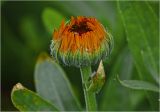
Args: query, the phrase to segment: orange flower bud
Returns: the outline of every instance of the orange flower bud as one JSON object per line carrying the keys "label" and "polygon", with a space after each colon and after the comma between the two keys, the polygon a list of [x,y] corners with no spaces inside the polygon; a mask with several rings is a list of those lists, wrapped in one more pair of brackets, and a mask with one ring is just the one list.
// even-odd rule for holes
{"label": "orange flower bud", "polygon": [[91,18],[80,16],[76,17],[78,18],[71,17],[71,20],[67,23],[65,25],[65,22],[63,20],[59,29],[54,31],[53,35],[53,39],[50,47],[51,49],[51,55],[60,62],[64,63],[66,65],[71,65],[79,67],[82,66],[87,66],[92,64],[96,64],[98,62],[102,59],[103,59],[110,54],[113,44],[113,42],[112,37],[110,33],[106,31],[102,24],[95,19],[96,18]]}

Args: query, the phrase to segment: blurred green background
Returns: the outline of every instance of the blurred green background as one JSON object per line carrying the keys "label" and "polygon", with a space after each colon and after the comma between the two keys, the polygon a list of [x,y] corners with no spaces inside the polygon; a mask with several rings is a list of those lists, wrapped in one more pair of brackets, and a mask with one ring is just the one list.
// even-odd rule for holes
{"label": "blurred green background", "polygon": [[[115,1],[60,1],[49,2],[39,1],[40,2],[32,1],[15,2],[9,1],[1,1],[1,34],[2,32],[1,45],[2,54],[1,63],[2,63],[1,68],[2,79],[1,90],[1,96],[2,110],[16,110],[13,106],[11,102],[10,93],[13,87],[17,82],[21,82],[25,86],[30,89],[35,91],[33,75],[34,75],[34,69],[38,55],[44,51],[49,53],[50,51],[49,47],[52,37],[52,33],[54,28],[58,27],[60,23],[62,18],[68,19],[72,16],[76,16],[80,15],[85,16],[91,16],[97,18],[112,34],[114,38],[114,47],[113,51],[111,55],[104,63],[106,74],[106,83],[101,92],[97,95],[98,105],[99,110],[158,110],[158,93],[151,92],[147,92],[150,97],[147,96],[145,91],[134,90],[123,87],[115,78],[116,74],[120,75],[120,79],[134,79],[141,80],[135,64],[133,56],[129,48],[124,28],[117,7],[117,2]],[[80,100],[82,105],[84,106],[84,100],[79,69],[72,67],[66,67],[62,65],[65,70],[78,99]],[[159,2],[150,2],[148,3],[153,10],[157,17],[159,14]],[[145,78],[151,82],[155,83],[150,75],[146,74],[142,74]],[[93,68],[97,68],[96,64]],[[142,4],[144,2],[139,2]]]}

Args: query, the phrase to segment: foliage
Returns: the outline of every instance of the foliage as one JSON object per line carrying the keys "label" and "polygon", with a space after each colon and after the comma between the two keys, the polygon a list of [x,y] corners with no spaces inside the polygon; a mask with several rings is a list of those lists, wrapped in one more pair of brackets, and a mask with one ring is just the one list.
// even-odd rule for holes
{"label": "foliage", "polygon": [[17,109],[19,109],[21,111],[57,111],[57,108],[56,108],[52,105],[43,99],[40,99],[42,98],[38,96],[33,92],[25,88],[19,83],[15,85],[12,91],[12,95],[11,93],[13,103]]}
{"label": "foliage", "polygon": [[[15,107],[21,111],[32,110],[36,111],[49,109],[53,111],[56,110],[84,110],[83,99],[83,93],[79,71],[75,68],[69,69],[63,65],[59,65],[55,62],[51,61],[50,58],[41,55],[34,70],[34,66],[37,59],[37,55],[43,51],[49,52],[49,46],[53,30],[58,27],[63,18],[67,19],[71,16],[81,15],[94,16],[106,26],[113,36],[114,40],[114,47],[110,57],[104,61],[104,67],[106,75],[106,81],[101,91],[97,94],[98,110],[104,111],[111,110],[109,111],[122,110],[158,110],[159,102],[158,103],[159,87],[159,76],[158,65],[159,61],[158,30],[159,6],[158,2],[136,1],[119,2],[113,1],[74,1],[56,1],[52,2],[3,2],[2,7],[2,80],[2,85],[6,85],[9,90],[14,83],[19,82],[34,90],[31,81],[33,77],[35,78],[36,93],[33,92],[25,88],[16,89],[14,88],[12,92],[12,101]],[[97,65],[92,67],[93,71],[97,69]],[[4,108],[3,103],[6,99],[2,100],[2,109]],[[2,98],[5,96],[2,92]],[[32,75],[35,70],[34,76]],[[46,107],[39,106],[41,105]]]}
{"label": "foliage", "polygon": [[59,65],[51,60],[46,54],[41,54],[36,65],[35,72],[35,81],[36,89],[39,95],[51,102],[61,111],[68,110],[78,110],[80,109],[79,104],[76,99],[70,84],[66,76],[66,75]]}

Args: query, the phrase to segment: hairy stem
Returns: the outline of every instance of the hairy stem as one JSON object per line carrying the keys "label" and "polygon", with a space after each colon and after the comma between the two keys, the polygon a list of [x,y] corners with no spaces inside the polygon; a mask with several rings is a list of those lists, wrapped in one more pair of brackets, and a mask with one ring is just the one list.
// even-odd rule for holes
{"label": "hairy stem", "polygon": [[89,76],[93,73],[91,71],[91,67],[89,66],[87,67],[82,67],[80,68],[82,81],[84,94],[85,98],[86,108],[87,111],[96,111],[97,106],[96,101],[95,93],[94,93],[87,91],[88,85],[87,87],[87,83]]}

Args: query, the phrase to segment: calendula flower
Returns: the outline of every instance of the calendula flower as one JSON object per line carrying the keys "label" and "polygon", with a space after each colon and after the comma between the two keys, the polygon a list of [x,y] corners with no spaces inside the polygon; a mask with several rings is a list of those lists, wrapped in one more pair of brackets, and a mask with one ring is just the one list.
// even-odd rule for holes
{"label": "calendula flower", "polygon": [[51,55],[60,62],[64,63],[66,65],[71,65],[80,67],[83,66],[87,66],[92,64],[96,64],[98,62],[102,59],[103,59],[110,54],[112,47],[113,42],[112,37],[109,33],[98,20],[94,19],[96,18],[79,16],[75,18],[73,17],[72,16],[70,21],[66,23],[63,20],[59,29],[58,30],[54,30],[52,43],[51,44]]}

